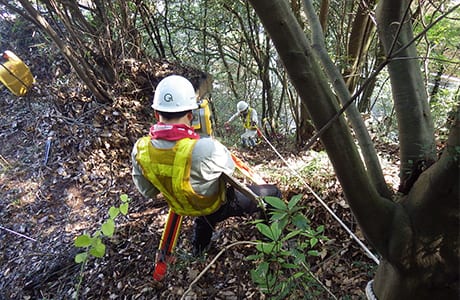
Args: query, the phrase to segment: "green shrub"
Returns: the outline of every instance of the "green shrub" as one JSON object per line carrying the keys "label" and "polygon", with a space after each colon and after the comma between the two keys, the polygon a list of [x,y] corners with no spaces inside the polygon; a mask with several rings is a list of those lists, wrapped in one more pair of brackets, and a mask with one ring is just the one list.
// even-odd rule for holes
{"label": "green shrub", "polygon": [[75,257],[75,263],[83,263],[87,261],[89,255],[99,258],[104,257],[106,247],[102,240],[104,236],[109,238],[113,236],[115,229],[115,220],[119,214],[127,215],[129,206],[130,198],[125,194],[121,194],[120,199],[122,202],[119,207],[110,207],[108,212],[109,218],[101,225],[101,229],[96,231],[93,235],[83,234],[77,237],[74,242],[75,247],[82,248],[86,248],[85,252],[78,253]]}
{"label": "green shrub", "polygon": [[256,227],[263,236],[263,240],[256,245],[257,253],[246,258],[256,262],[256,268],[251,271],[251,277],[254,283],[258,285],[261,291],[271,299],[284,299],[294,297],[303,297],[308,295],[314,297],[321,293],[317,287],[317,283],[309,269],[308,256],[319,256],[318,245],[327,239],[323,234],[324,226],[319,226],[315,229],[310,226],[310,222],[302,213],[303,207],[297,205],[302,198],[302,195],[296,195],[286,204],[283,200],[273,197],[266,197],[265,201],[271,206],[270,213],[270,219],[268,224],[260,220],[256,221]]}
{"label": "green shrub", "polygon": [[83,272],[86,264],[90,256],[101,258],[105,255],[106,247],[103,241],[104,236],[105,237],[111,238],[115,231],[115,220],[120,214],[127,215],[129,207],[129,203],[131,200],[126,194],[122,194],[119,199],[123,202],[118,207],[112,206],[109,209],[108,214],[108,218],[101,226],[101,228],[91,235],[85,234],[79,235],[74,242],[74,246],[78,248],[85,248],[86,251],[76,254],[74,258],[75,262],[81,264],[78,283],[76,285],[76,289],[72,296],[72,299],[79,299],[79,293],[83,279]]}

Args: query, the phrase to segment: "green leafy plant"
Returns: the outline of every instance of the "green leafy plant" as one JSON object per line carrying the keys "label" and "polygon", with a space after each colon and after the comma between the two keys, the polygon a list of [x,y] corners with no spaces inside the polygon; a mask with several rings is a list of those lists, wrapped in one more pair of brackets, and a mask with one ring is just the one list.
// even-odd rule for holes
{"label": "green leafy plant", "polygon": [[108,214],[109,216],[107,220],[102,224],[100,230],[97,230],[93,235],[83,234],[77,237],[74,242],[75,247],[82,248],[86,248],[86,251],[76,254],[75,259],[75,263],[83,263],[87,261],[88,255],[92,255],[93,257],[100,258],[105,255],[106,246],[103,242],[103,237],[112,237],[115,231],[115,220],[120,214],[127,215],[129,206],[130,199],[127,194],[122,194],[119,199],[123,202],[117,207],[113,206],[109,208]]}
{"label": "green leafy plant", "polygon": [[120,214],[127,215],[129,207],[129,203],[131,200],[126,194],[119,195],[122,203],[117,207],[113,206],[109,208],[108,214],[109,216],[101,226],[93,235],[83,234],[77,237],[74,242],[74,246],[78,248],[85,248],[86,251],[76,254],[74,258],[75,262],[81,264],[79,279],[76,285],[76,291],[72,294],[72,299],[78,299],[80,289],[83,279],[83,272],[90,255],[97,258],[101,258],[105,255],[106,247],[103,241],[103,237],[112,237],[115,231],[115,220]]}
{"label": "green leafy plant", "polygon": [[262,240],[256,245],[257,253],[246,258],[256,262],[256,268],[251,271],[251,277],[254,283],[258,285],[262,292],[272,299],[286,299],[286,297],[303,297],[308,294],[313,297],[318,295],[317,283],[309,269],[308,257],[319,256],[318,248],[321,242],[328,239],[323,234],[325,226],[319,226],[315,229],[310,226],[310,222],[302,213],[303,207],[298,205],[303,195],[296,195],[287,203],[277,197],[266,197],[265,201],[271,206],[269,222],[267,223],[262,220],[256,220],[256,227],[263,236]]}

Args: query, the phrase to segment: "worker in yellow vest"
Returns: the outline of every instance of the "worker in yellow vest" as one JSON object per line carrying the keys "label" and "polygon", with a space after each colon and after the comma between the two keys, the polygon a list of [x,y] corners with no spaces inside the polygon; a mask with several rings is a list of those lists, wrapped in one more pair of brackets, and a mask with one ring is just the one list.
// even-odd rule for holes
{"label": "worker in yellow vest", "polygon": [[240,116],[242,123],[245,130],[241,136],[241,140],[242,146],[248,148],[252,148],[256,146],[258,139],[258,134],[257,130],[258,122],[258,116],[256,111],[254,108],[250,107],[248,103],[244,101],[239,101],[237,104],[237,112],[230,117],[227,122],[223,123],[225,127],[228,127],[231,122]]}
{"label": "worker in yellow vest", "polygon": [[[240,216],[258,212],[259,208],[256,204],[241,193],[225,183],[221,173],[230,175],[234,172],[235,166],[228,149],[212,137],[200,137],[192,128],[193,110],[198,108],[195,92],[192,84],[186,78],[176,75],[172,75],[161,80],[156,89],[152,105],[157,123],[151,127],[149,135],[139,139],[133,147],[132,156],[132,174],[133,180],[140,193],[146,197],[154,197],[161,192],[173,212],[182,216],[195,216],[194,233],[192,239],[192,252],[194,256],[199,255],[209,247],[214,228],[217,223],[233,216]],[[282,197],[276,185],[267,185],[248,186],[256,195]]]}

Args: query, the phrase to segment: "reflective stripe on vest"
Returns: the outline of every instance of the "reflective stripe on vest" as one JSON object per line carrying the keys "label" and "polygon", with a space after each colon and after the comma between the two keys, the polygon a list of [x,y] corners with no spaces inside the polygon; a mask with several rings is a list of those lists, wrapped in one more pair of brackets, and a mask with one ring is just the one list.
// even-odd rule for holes
{"label": "reflective stripe on vest", "polygon": [[253,126],[251,125],[252,117],[252,108],[249,108],[245,118],[244,124],[244,128],[254,130],[258,127],[257,126]]}
{"label": "reflective stripe on vest", "polygon": [[152,145],[150,137],[146,136],[138,140],[136,144],[137,152],[136,159],[140,166],[145,177],[163,194],[171,209],[176,213],[180,215],[191,216],[199,216],[211,214],[218,209],[225,199],[225,185],[222,179],[220,181],[219,193],[211,196],[205,196],[195,193],[190,183],[190,175],[192,156],[192,151],[197,140],[186,138],[178,140],[173,148],[165,149],[156,148]]}

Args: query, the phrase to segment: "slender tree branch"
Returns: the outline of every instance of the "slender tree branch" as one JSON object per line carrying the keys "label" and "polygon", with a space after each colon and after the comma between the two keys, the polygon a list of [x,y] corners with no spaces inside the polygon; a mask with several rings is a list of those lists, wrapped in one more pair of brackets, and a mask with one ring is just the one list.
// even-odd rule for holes
{"label": "slender tree branch", "polygon": [[190,284],[188,288],[184,293],[181,298],[181,300],[187,299],[186,298],[187,294],[191,292],[193,287],[200,279],[210,268],[218,259],[223,253],[232,247],[243,244],[251,245],[255,245],[259,244],[257,242],[247,241],[238,241],[228,245],[219,252],[213,259],[200,273]]}
{"label": "slender tree branch", "polygon": [[[347,114],[355,132],[362,151],[365,163],[368,169],[368,173],[379,194],[387,198],[391,198],[391,193],[385,181],[375,148],[362,118],[356,106],[352,105],[348,105]],[[350,99],[350,94],[343,78],[327,53],[324,41],[324,37],[319,20],[314,10],[311,0],[305,0],[304,3],[306,13],[311,25],[312,35],[312,46],[320,60],[329,78],[333,85],[342,104],[346,104],[348,99]],[[367,80],[365,85],[361,86],[362,91],[370,80]]]}

